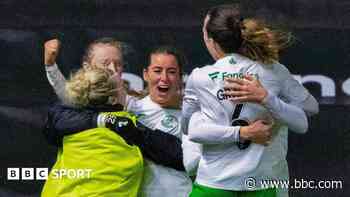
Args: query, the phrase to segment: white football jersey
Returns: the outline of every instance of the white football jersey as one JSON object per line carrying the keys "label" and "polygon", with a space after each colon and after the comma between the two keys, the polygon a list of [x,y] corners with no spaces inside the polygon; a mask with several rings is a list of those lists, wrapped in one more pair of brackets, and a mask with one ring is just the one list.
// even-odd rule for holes
{"label": "white football jersey", "polygon": [[[174,169],[159,165],[149,160],[145,159],[145,168],[143,184],[140,192],[140,196],[155,197],[163,197],[164,195],[172,197],[184,196],[188,196],[192,188],[192,182],[186,172],[178,171]],[[138,120],[146,126],[152,129],[158,129],[173,135],[181,139],[182,134],[181,129],[181,110],[163,108],[151,100],[150,95],[140,100],[129,98],[128,101],[127,110],[137,114]]]}
{"label": "white football jersey", "polygon": [[[185,119],[192,115],[198,104],[200,109],[200,115],[202,120],[222,125],[229,126],[238,119],[244,120],[248,122],[252,122],[258,119],[272,119],[272,114],[264,106],[251,103],[235,104],[228,100],[224,94],[223,85],[226,77],[241,78],[247,74],[251,75],[259,79],[263,86],[268,90],[270,95],[279,95],[283,94],[285,84],[291,76],[287,69],[282,65],[277,63],[269,66],[263,66],[257,62],[248,59],[237,54],[232,54],[219,60],[213,65],[195,69],[189,77],[186,85],[183,110],[183,114]],[[285,151],[280,150],[274,151],[272,150],[277,147],[283,147],[286,142],[286,133],[281,133],[277,132],[283,125],[277,123],[274,129],[276,132],[271,145],[265,150],[264,146],[256,144],[252,144],[241,151],[233,140],[232,143],[208,144],[203,144],[202,157],[200,161],[196,180],[199,184],[215,188],[234,190],[247,190],[245,180],[249,177],[256,177],[267,178],[273,175],[272,168],[273,164],[285,158]],[[306,97],[301,91],[299,97]],[[188,128],[190,136],[192,128]],[[252,189],[259,189],[259,183],[257,187]],[[273,155],[272,152],[277,153],[277,155]]]}
{"label": "white football jersey", "polygon": [[[317,101],[311,96],[307,90],[292,77],[287,68],[279,64],[275,64],[271,68],[281,82],[281,86],[282,88],[278,96],[287,103],[291,103],[294,105],[298,106],[311,114],[317,113],[318,109]],[[288,146],[288,127],[284,125],[280,125],[279,129],[271,145],[265,151],[262,163],[265,161],[272,162],[272,174],[268,175],[276,178],[286,180],[288,179],[288,169],[286,157]],[[195,174],[202,149],[201,145],[192,142],[188,140],[188,136],[184,135],[182,137],[183,144],[184,164],[188,173]],[[45,66],[47,77],[50,83],[53,87],[56,93],[61,100],[64,100],[64,93],[65,79],[63,75],[56,64],[52,66]],[[185,124],[182,123],[183,131],[187,131],[187,121],[193,112],[199,110],[199,106],[197,98],[191,94],[193,90],[191,89],[187,89],[187,98],[184,103],[183,110],[184,117],[183,117]],[[145,122],[157,122],[158,118],[163,116],[156,112],[159,109],[157,104],[151,102],[150,106],[142,110],[137,107],[143,104],[140,102],[136,102],[136,99],[132,99],[132,97],[128,97],[130,102],[128,106],[133,110],[140,113],[143,111],[147,111],[153,114],[159,114],[154,117],[148,117]],[[288,197],[288,190],[278,190],[278,197]],[[168,117],[166,122],[170,124],[165,123],[164,125],[172,124],[172,118]],[[257,178],[261,175],[256,174],[250,174]],[[214,78],[218,76],[214,72],[211,76]],[[241,118],[242,118],[246,112],[240,112]],[[157,123],[153,123],[154,128],[157,128]],[[175,132],[175,135],[179,137],[180,133]],[[160,129],[164,126],[158,124]],[[170,129],[170,132],[177,130],[175,129]],[[223,96],[222,91],[219,96]],[[271,171],[265,170],[266,173]]]}

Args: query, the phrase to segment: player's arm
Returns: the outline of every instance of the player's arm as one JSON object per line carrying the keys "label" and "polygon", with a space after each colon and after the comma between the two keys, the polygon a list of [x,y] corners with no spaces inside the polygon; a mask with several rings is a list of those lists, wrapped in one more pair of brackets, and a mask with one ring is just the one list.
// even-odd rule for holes
{"label": "player's arm", "polygon": [[182,137],[183,159],[184,165],[188,174],[193,177],[196,174],[199,163],[201,157],[202,149],[202,144],[194,142],[190,140],[188,132],[188,127],[191,117],[193,113],[200,110],[199,103],[195,90],[194,85],[193,78],[194,72],[197,72],[195,68],[190,75],[186,83],[186,86],[184,92],[184,96],[182,106],[182,118],[181,125],[183,134]]}
{"label": "player's arm", "polygon": [[65,84],[66,80],[64,76],[57,66],[56,61],[59,52],[60,46],[60,41],[56,39],[53,39],[46,42],[45,41],[44,48],[44,63],[47,77],[50,84],[53,88],[56,94],[59,98],[59,99],[63,101],[64,99]]}
{"label": "player's arm", "polygon": [[261,104],[265,106],[271,113],[274,118],[284,123],[292,130],[298,133],[305,133],[308,128],[308,121],[305,112],[298,106],[287,103],[280,99],[278,95],[275,95],[271,92],[264,88],[257,78],[256,79],[249,75],[246,75],[244,81],[243,79],[229,78],[226,79],[227,84],[225,86],[226,94],[230,96],[230,100],[234,102],[253,102]]}
{"label": "player's arm", "polygon": [[207,119],[199,112],[195,112],[192,116],[188,127],[189,137],[190,140],[203,144],[218,144],[238,142],[242,140],[249,140],[253,142],[258,144],[267,145],[267,143],[271,137],[272,123],[267,122],[260,120],[254,122],[247,126],[229,126],[219,125],[214,123]]}
{"label": "player's arm", "polygon": [[186,136],[188,133],[188,125],[191,117],[193,113],[200,110],[199,102],[196,91],[194,80],[195,74],[194,74],[197,70],[198,69],[194,69],[188,78],[184,92],[184,96],[182,106],[182,126],[183,132]]}
{"label": "player's arm", "polygon": [[183,160],[184,166],[188,175],[191,176],[195,176],[198,168],[199,163],[202,153],[202,144],[197,143],[190,140],[188,136],[189,135],[182,135],[182,144],[183,156]]}
{"label": "player's arm", "polygon": [[[61,104],[57,104],[49,109],[47,126],[45,132],[47,138],[52,144],[59,145],[64,135],[67,135],[79,132],[85,130],[98,127],[99,126],[104,127],[106,126],[124,138],[126,142],[139,146],[143,154],[146,158],[150,159],[159,164],[179,170],[185,171],[183,164],[183,157],[181,145],[181,140],[170,134],[160,131],[150,129],[138,123],[136,127],[131,120],[125,117],[120,117],[113,115],[109,118],[105,118],[106,113],[101,113],[100,116],[98,111],[90,109],[81,109],[65,106]],[[104,111],[108,111],[107,109],[103,109]],[[119,111],[116,108],[115,111]],[[101,122],[102,119],[105,122]]]}
{"label": "player's arm", "polygon": [[[200,110],[196,84],[201,82],[196,81],[196,75],[199,74],[196,68],[191,74],[188,79],[186,83],[185,94],[183,102],[182,116],[183,122],[184,133],[187,134],[189,139],[195,142],[203,144],[216,144],[223,143],[242,142],[246,140],[250,140],[256,143],[263,144],[267,143],[271,136],[271,125],[265,123],[261,121],[257,121],[249,127],[245,126],[241,127],[239,126],[229,126],[219,125],[208,120],[203,120],[200,113],[194,116],[194,113]],[[262,132],[256,132],[260,130]]]}
{"label": "player's arm", "polygon": [[312,116],[318,114],[319,110],[319,105],[316,99],[310,94],[308,90],[293,77],[287,69],[286,68],[284,78],[285,78],[282,89],[281,96],[283,100],[286,100],[286,102],[299,107],[304,110],[307,116]]}
{"label": "player's arm", "polygon": [[[131,142],[139,147],[145,157],[159,164],[181,171],[185,171],[183,160],[182,143],[180,139],[172,135],[157,129],[153,130],[147,127],[139,122],[135,125],[130,123],[126,124],[120,124],[118,123],[125,122],[124,118],[119,117],[115,117],[115,121],[111,121],[114,122],[107,127],[116,132],[127,141]],[[128,121],[130,122],[130,118]]]}

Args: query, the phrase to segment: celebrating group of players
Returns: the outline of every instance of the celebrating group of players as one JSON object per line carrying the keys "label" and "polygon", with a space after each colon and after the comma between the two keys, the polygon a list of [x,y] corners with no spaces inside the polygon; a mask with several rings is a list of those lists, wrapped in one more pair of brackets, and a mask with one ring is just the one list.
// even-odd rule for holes
{"label": "celebrating group of players", "polygon": [[[298,133],[305,133],[308,128],[307,116],[318,113],[318,103],[308,91],[294,79],[286,67],[278,62],[280,51],[290,44],[290,34],[275,30],[259,20],[252,18],[243,18],[237,4],[213,6],[207,13],[203,25],[203,39],[210,54],[216,62],[212,65],[194,69],[188,79],[184,89],[182,80],[184,56],[172,46],[161,46],[154,49],[149,55],[148,65],[143,71],[143,76],[147,84],[147,93],[128,92],[121,78],[123,70],[122,48],[120,42],[111,38],[102,38],[90,43],[83,58],[82,67],[66,81],[55,62],[59,49],[59,40],[51,40],[45,43],[45,65],[48,79],[61,101],[50,108],[45,133],[49,142],[59,147],[57,159],[53,169],[92,169],[90,178],[85,179],[53,178],[50,174],[42,192],[42,196],[142,196],[156,197],[165,196],[183,197],[187,196],[196,197],[276,197],[289,196],[286,189],[269,187],[259,184],[263,180],[288,180],[288,167],[286,159],[288,140],[288,129]],[[254,178],[257,183],[254,188],[247,187],[246,182],[247,178]]]}

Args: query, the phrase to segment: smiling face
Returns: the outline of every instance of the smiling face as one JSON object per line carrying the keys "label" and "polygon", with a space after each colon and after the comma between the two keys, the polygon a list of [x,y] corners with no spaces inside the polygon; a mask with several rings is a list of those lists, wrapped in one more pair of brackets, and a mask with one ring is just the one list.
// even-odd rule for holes
{"label": "smiling face", "polygon": [[106,44],[100,43],[94,45],[91,52],[91,56],[88,63],[97,67],[105,69],[106,68],[114,73],[118,73],[121,74],[123,70],[122,57],[121,51],[115,47],[109,44]]}
{"label": "smiling face", "polygon": [[150,64],[146,70],[145,68],[143,75],[145,80],[148,84],[149,91],[151,99],[153,102],[157,103],[163,107],[177,107],[181,99],[179,93],[181,81],[179,64],[175,56],[170,54],[162,53],[151,54],[150,60]]}

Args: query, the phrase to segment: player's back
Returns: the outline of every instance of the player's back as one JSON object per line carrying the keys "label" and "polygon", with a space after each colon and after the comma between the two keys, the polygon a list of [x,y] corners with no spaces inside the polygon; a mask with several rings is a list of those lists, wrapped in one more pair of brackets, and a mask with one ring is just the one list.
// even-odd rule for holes
{"label": "player's back", "polygon": [[[269,112],[261,105],[250,103],[238,104],[240,103],[233,104],[224,93],[223,84],[224,86],[224,79],[229,77],[236,78],[243,78],[244,75],[249,74],[258,77],[263,74],[265,69],[260,64],[238,55],[234,54],[218,60],[214,65],[201,68],[194,70],[189,78],[188,83],[192,83],[188,87],[194,89],[186,92],[193,92],[198,100],[200,105],[200,109],[202,117],[209,122],[217,124],[229,126],[238,119],[240,119],[248,122],[248,124],[258,119],[266,118],[270,116]],[[223,188],[232,189],[241,189],[242,183],[242,176],[256,169],[264,150],[263,145],[252,144],[247,148],[243,150],[239,149],[236,143],[228,143],[224,144],[203,144],[203,159],[200,161],[197,182],[206,185]]]}
{"label": "player's back", "polygon": [[[232,121],[232,115],[234,115],[235,109],[239,103],[235,104],[228,100],[228,96],[225,95],[223,86],[225,78],[238,78],[242,79],[244,75],[249,74],[255,77],[258,77],[261,70],[261,65],[247,59],[241,56],[230,56],[220,60],[211,66],[207,66],[194,70],[192,74],[197,96],[199,100],[201,111],[212,120],[220,124],[230,125]],[[244,108],[251,108],[247,110],[242,109],[242,113],[248,113],[248,111],[254,112],[255,113],[245,114],[250,121],[257,119],[253,116],[259,116],[259,112],[264,110],[262,106],[251,103],[246,103]],[[254,114],[258,113],[258,115]]]}

